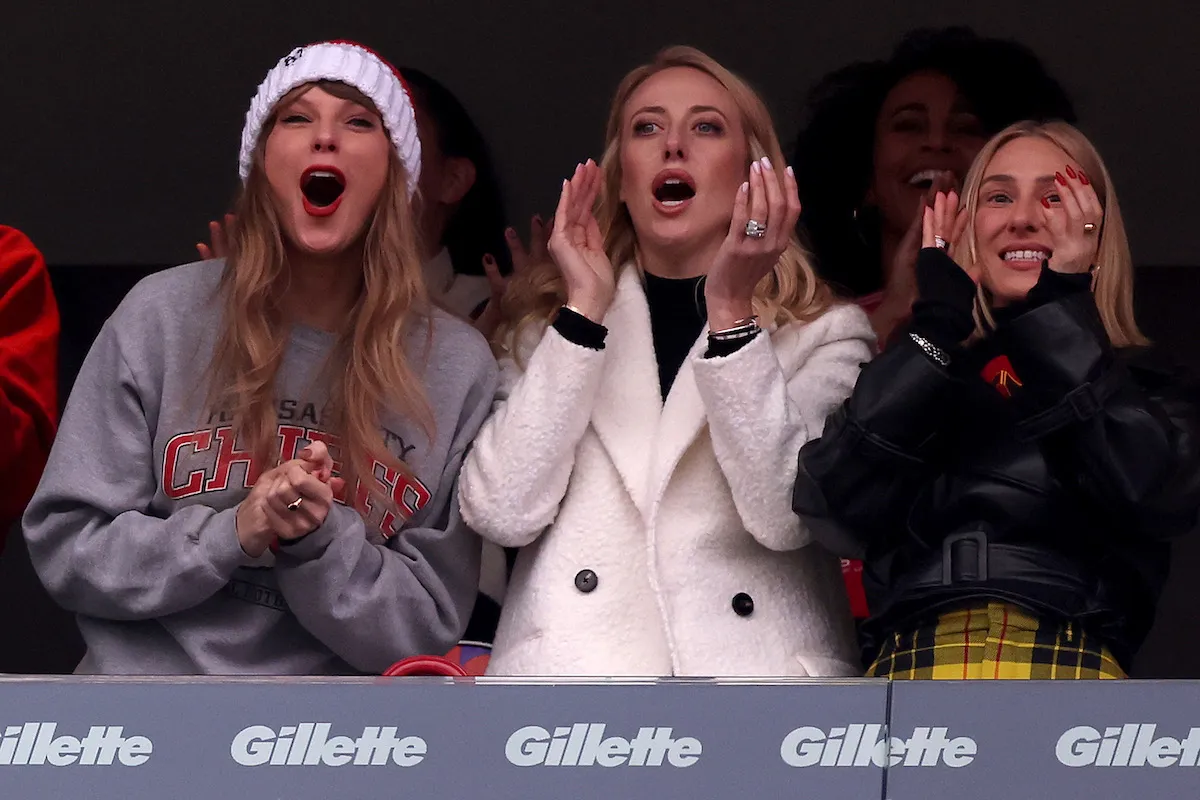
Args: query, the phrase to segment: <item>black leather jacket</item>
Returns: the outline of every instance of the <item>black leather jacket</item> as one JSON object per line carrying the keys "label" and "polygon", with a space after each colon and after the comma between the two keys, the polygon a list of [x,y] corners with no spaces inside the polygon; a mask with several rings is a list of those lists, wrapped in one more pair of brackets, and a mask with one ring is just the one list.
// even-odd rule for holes
{"label": "black leather jacket", "polygon": [[1144,353],[1117,353],[1110,345],[1090,291],[1075,291],[1001,321],[995,333],[970,348],[955,352],[947,369],[906,334],[865,367],[850,399],[828,419],[823,435],[801,450],[794,504],[820,542],[840,556],[864,559],[864,583],[872,616],[863,625],[865,659],[874,658],[883,637],[914,627],[932,614],[978,600],[999,599],[1078,624],[1105,642],[1125,669],[1150,628],[1169,564],[1169,539],[1195,527],[1200,506],[1200,460],[1195,396],[1169,373],[1149,365]]}

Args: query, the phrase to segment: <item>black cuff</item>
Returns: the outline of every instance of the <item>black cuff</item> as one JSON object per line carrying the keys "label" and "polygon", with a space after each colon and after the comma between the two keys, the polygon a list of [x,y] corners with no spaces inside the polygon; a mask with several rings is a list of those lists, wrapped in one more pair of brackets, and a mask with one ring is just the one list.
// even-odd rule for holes
{"label": "black cuff", "polygon": [[913,306],[912,329],[942,349],[948,350],[967,338],[975,329],[973,314],[976,284],[942,249],[931,247],[921,249],[918,254],[916,269],[919,297]]}
{"label": "black cuff", "polygon": [[755,339],[761,331],[759,331],[750,336],[733,340],[717,341],[709,339],[708,347],[702,358],[726,357],[738,351]]}
{"label": "black cuff", "polygon": [[1090,290],[1092,281],[1092,273],[1062,273],[1052,270],[1047,259],[1043,264],[1037,284],[1027,293],[1026,304],[1029,309],[1060,300],[1077,292]]}
{"label": "black cuff", "polygon": [[607,331],[606,327],[564,306],[559,311],[552,327],[566,340],[579,346],[595,350],[604,350]]}

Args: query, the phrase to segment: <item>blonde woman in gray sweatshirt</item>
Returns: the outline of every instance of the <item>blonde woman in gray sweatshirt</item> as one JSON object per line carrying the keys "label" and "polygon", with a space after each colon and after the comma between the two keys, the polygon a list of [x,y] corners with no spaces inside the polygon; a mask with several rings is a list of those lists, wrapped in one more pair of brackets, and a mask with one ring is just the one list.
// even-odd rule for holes
{"label": "blonde woman in gray sweatshirt", "polygon": [[378,673],[402,657],[447,651],[463,632],[476,595],[481,542],[460,520],[455,482],[463,454],[489,410],[498,375],[485,340],[468,325],[432,308],[422,282],[411,199],[420,174],[420,149],[411,102],[395,70],[370,50],[344,41],[298,47],[278,62],[260,86],[247,115],[240,156],[241,193],[227,259],[195,263],[156,274],[135,287],[103,328],[78,377],[42,482],[23,520],[33,564],[54,599],[75,613],[88,649],[78,672],[118,674],[309,674]]}

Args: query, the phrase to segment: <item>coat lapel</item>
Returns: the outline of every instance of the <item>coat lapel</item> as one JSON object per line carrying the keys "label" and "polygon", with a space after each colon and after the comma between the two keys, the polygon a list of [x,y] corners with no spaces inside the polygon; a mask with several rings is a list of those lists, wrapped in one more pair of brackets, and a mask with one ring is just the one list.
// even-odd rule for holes
{"label": "coat lapel", "polygon": [[645,517],[648,497],[650,455],[662,410],[657,363],[654,353],[648,306],[637,269],[631,264],[622,269],[613,303],[604,319],[608,332],[605,346],[608,351],[591,423],[617,470],[636,507]]}
{"label": "coat lapel", "polygon": [[[693,345],[678,373],[666,400],[660,420],[656,439],[650,477],[649,504],[652,508],[665,492],[670,479],[684,455],[708,425],[707,412],[697,386],[692,362],[707,350],[708,328],[707,324]],[[799,326],[779,331],[773,323],[761,334],[771,336],[776,356],[781,360],[785,374],[792,374],[796,368],[796,361],[806,355],[795,348],[795,331]]]}
{"label": "coat lapel", "polygon": [[649,498],[651,505],[659,499],[679,461],[707,423],[706,411],[696,384],[692,361],[706,350],[708,329],[704,327],[680,368],[673,382],[662,412],[654,445]]}

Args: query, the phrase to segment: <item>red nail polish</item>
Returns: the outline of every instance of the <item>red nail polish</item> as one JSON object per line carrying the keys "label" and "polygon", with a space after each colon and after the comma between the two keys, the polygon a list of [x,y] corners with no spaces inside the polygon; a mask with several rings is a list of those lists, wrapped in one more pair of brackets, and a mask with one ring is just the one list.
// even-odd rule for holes
{"label": "red nail polish", "polygon": [[1068,165],[1066,168],[1066,173],[1068,177],[1073,178],[1077,177],[1076,173],[1072,167]]}
{"label": "red nail polish", "polygon": [[1090,181],[1084,172],[1081,169],[1079,173],[1079,178],[1080,182],[1084,185],[1089,185]]}
{"label": "red nail polish", "polygon": [[1051,207],[1050,204],[1049,200],[1046,198],[1041,198],[1041,202],[1044,207],[1048,209]]}
{"label": "red nail polish", "polygon": [[1058,183],[1065,186],[1067,182],[1064,176],[1060,173],[1056,172],[1055,177]]}

